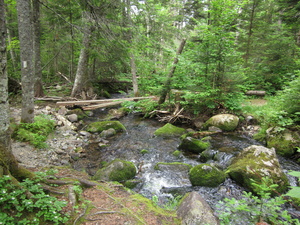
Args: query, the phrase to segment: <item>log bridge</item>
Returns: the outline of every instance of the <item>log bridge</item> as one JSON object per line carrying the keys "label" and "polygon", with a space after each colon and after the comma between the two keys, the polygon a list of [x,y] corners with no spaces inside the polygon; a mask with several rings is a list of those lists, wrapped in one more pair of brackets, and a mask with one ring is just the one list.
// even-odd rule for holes
{"label": "log bridge", "polygon": [[89,100],[71,101],[65,101],[57,102],[56,104],[59,106],[82,106],[80,107],[84,110],[93,110],[98,108],[102,108],[119,105],[120,104],[126,101],[136,101],[144,99],[154,99],[154,97],[152,96],[150,97],[137,97],[127,98],[109,99],[93,100]]}

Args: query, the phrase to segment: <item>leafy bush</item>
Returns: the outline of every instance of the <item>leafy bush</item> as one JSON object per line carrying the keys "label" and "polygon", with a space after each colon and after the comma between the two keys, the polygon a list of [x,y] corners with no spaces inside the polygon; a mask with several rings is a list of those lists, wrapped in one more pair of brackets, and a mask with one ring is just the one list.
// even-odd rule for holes
{"label": "leafy bush", "polygon": [[152,99],[144,99],[146,100],[141,100],[137,102],[130,101],[126,102],[123,103],[122,106],[128,108],[130,111],[135,112],[133,111],[143,113],[147,118],[149,115],[149,113],[158,108],[158,104],[157,101],[153,101]]}
{"label": "leafy bush", "polygon": [[46,146],[45,142],[47,138],[47,137],[54,129],[55,125],[55,121],[50,118],[49,116],[45,115],[39,115],[34,118],[34,122],[32,123],[21,123],[15,131],[13,135],[13,137],[20,141],[23,141],[28,142],[38,148],[45,148]]}
{"label": "leafy bush", "polygon": [[0,206],[1,210],[0,215],[0,224],[11,225],[21,224],[23,225],[28,224],[33,225],[46,224],[60,224],[64,223],[68,220],[68,216],[61,213],[62,208],[66,206],[66,202],[57,200],[56,198],[48,195],[44,192],[40,184],[35,181],[27,179],[17,185],[13,182],[11,176],[4,176],[0,178]]}
{"label": "leafy bush", "polygon": [[300,223],[298,219],[292,219],[286,210],[282,210],[281,206],[287,202],[282,196],[278,196],[273,198],[271,196],[272,190],[278,186],[277,184],[268,185],[269,181],[268,178],[261,178],[263,179],[261,184],[253,183],[257,189],[258,196],[254,195],[250,192],[245,192],[239,200],[234,198],[230,199],[226,198],[218,204],[217,208],[218,216],[222,225],[229,224],[244,224],[245,220],[252,224],[262,221],[268,222],[272,224],[286,224],[284,225],[294,224],[299,225]]}

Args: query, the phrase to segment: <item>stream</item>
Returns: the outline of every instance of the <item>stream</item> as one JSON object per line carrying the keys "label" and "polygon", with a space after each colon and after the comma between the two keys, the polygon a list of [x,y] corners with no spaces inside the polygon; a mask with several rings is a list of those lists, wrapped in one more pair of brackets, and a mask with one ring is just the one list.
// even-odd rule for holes
{"label": "stream", "polygon": [[[239,198],[245,190],[229,178],[219,186],[215,188],[198,186],[194,187],[190,183],[187,171],[182,171],[179,166],[162,166],[160,170],[154,168],[157,163],[162,162],[168,163],[177,162],[185,163],[194,166],[204,162],[198,154],[190,154],[182,153],[178,156],[171,154],[178,149],[180,138],[172,138],[166,139],[153,136],[154,131],[164,125],[156,120],[144,119],[136,115],[130,114],[119,120],[126,127],[127,131],[111,138],[107,147],[100,147],[97,141],[88,145],[86,149],[86,156],[73,162],[73,167],[78,170],[84,170],[90,175],[94,175],[97,170],[105,163],[117,158],[133,162],[137,167],[139,171],[136,177],[139,183],[133,190],[150,199],[154,197],[158,199],[158,204],[163,205],[171,199],[179,195],[183,195],[188,192],[195,191],[199,193],[215,211],[217,203],[225,198]],[[212,163],[216,164],[223,169],[227,168],[233,158],[243,149],[251,145],[262,145],[262,144],[242,134],[234,133],[219,133],[213,135],[210,141],[214,156],[214,160],[209,160],[204,163]],[[286,174],[290,170],[300,171],[300,166],[292,161],[279,157],[279,160]],[[93,120],[100,120],[105,111],[96,113]],[[298,182],[294,177],[288,176],[291,185],[295,186]],[[148,150],[143,152],[142,150]]]}

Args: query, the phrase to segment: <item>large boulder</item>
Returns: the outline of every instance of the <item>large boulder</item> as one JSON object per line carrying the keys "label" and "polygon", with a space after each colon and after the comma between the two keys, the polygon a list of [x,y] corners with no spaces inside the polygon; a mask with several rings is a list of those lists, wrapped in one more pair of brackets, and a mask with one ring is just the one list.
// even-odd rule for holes
{"label": "large boulder", "polygon": [[135,177],[136,173],[136,169],[135,165],[131,162],[118,159],[115,159],[106,166],[103,168],[98,170],[92,179],[97,180],[112,181],[116,181],[120,182],[132,179]]}
{"label": "large boulder", "polygon": [[219,223],[218,219],[215,217],[211,208],[201,196],[196,192],[186,193],[177,210],[177,214],[182,220],[182,224],[187,225],[218,225]]}
{"label": "large boulder", "polygon": [[232,162],[227,171],[232,179],[238,183],[254,192],[257,192],[252,180],[256,181],[257,183],[261,183],[263,177],[267,177],[271,179],[273,183],[278,184],[277,191],[280,192],[284,192],[287,188],[289,184],[286,176],[283,172],[281,168],[277,157],[274,148],[270,149],[262,146],[253,145],[244,149]]}
{"label": "large boulder", "polygon": [[184,151],[189,151],[195,153],[200,153],[207,149],[210,145],[210,143],[205,141],[200,140],[195,138],[189,137],[185,137],[187,138],[184,138],[178,148]]}
{"label": "large boulder", "polygon": [[166,138],[171,137],[178,137],[186,133],[186,130],[183,128],[178,127],[173,125],[169,123],[167,123],[162,127],[156,130],[154,133],[155,136],[166,137]]}
{"label": "large boulder", "polygon": [[121,132],[126,131],[126,129],[123,124],[118,121],[101,121],[99,122],[93,122],[88,125],[86,130],[89,132],[94,133],[98,132],[99,133],[100,133],[105,130],[112,128],[117,132]]}
{"label": "large boulder", "polygon": [[189,173],[189,177],[191,182],[193,186],[200,186],[215,187],[219,185],[224,182],[226,178],[226,174],[215,166],[208,164],[199,164],[191,169]]}
{"label": "large boulder", "polygon": [[203,127],[204,129],[208,129],[210,127],[217,127],[223,131],[231,131],[235,130],[238,125],[239,121],[239,119],[237,116],[230,114],[219,114],[212,117],[204,123]]}
{"label": "large boulder", "polygon": [[299,134],[298,134],[287,129],[286,128],[283,132],[280,128],[276,127],[271,127],[273,128],[269,128],[266,132],[266,136],[267,146],[269,148],[275,147],[276,153],[283,156],[288,157],[292,156],[295,152],[296,147],[299,146],[300,140]]}

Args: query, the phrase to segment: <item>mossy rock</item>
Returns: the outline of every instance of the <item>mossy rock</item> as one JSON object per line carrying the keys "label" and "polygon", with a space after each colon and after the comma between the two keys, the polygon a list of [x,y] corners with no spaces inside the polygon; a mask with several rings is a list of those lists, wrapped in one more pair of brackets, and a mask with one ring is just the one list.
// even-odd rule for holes
{"label": "mossy rock", "polygon": [[274,149],[269,149],[265,147],[261,146],[252,145],[244,149],[232,162],[227,171],[232,179],[241,185],[249,189],[254,192],[256,192],[256,187],[253,183],[253,179],[257,183],[261,183],[261,177],[268,177],[273,183],[278,185],[277,190],[280,193],[284,192],[287,188],[289,184],[288,180],[286,176],[283,172],[280,165],[278,160]]}
{"label": "mossy rock", "polygon": [[270,128],[265,132],[267,133],[266,137],[267,143],[267,147],[270,148],[274,147],[276,151],[276,153],[280,155],[285,157],[289,157],[293,155],[295,152],[295,148],[299,145],[300,139],[300,137],[291,131],[288,130],[280,131],[275,127],[276,128]]}
{"label": "mossy rock", "polygon": [[100,137],[104,138],[108,138],[113,136],[116,135],[117,132],[116,131],[114,128],[110,128],[106,130],[105,130],[100,133]]}
{"label": "mossy rock", "polygon": [[179,137],[185,133],[186,133],[186,130],[183,128],[178,127],[173,125],[169,123],[168,123],[162,127],[158,129],[154,132],[154,135],[162,137]]}
{"label": "mossy rock", "polygon": [[207,121],[204,123],[203,128],[206,129],[207,129],[212,126],[217,127],[223,131],[231,131],[235,130],[238,125],[239,121],[239,117],[236,116],[231,114],[219,114],[212,117]]}
{"label": "mossy rock", "polygon": [[217,168],[216,167],[209,164],[199,164],[191,169],[189,173],[189,177],[191,182],[193,186],[201,186],[212,187],[216,187],[225,181],[226,177],[226,173],[222,171]]}
{"label": "mossy rock", "polygon": [[105,130],[112,128],[117,132],[121,132],[126,131],[126,129],[123,124],[118,121],[102,121],[98,122],[93,122],[88,125],[86,130],[89,132],[94,133],[98,132],[99,133]]}
{"label": "mossy rock", "polygon": [[116,181],[120,182],[132,179],[135,177],[136,173],[136,169],[135,165],[131,162],[123,160],[117,159],[115,159],[103,168],[98,170],[92,179],[97,180],[112,181]]}
{"label": "mossy rock", "polygon": [[205,162],[214,158],[214,157],[217,153],[217,151],[215,150],[209,149],[207,149],[200,154],[200,158],[201,162]]}
{"label": "mossy rock", "polygon": [[210,143],[209,142],[205,142],[201,140],[190,137],[186,137],[186,138],[182,140],[181,144],[179,145],[179,149],[186,151],[189,151],[195,153],[200,153],[207,149],[210,145]]}
{"label": "mossy rock", "polygon": [[127,180],[124,184],[124,186],[130,189],[132,189],[136,187],[140,182],[141,184],[141,180],[133,179],[131,180]]}
{"label": "mossy rock", "polygon": [[81,120],[87,117],[88,117],[88,113],[87,115],[82,109],[78,108],[70,110],[69,110],[66,115],[76,114],[77,115],[79,120]]}
{"label": "mossy rock", "polygon": [[178,150],[176,150],[171,154],[174,156],[178,158],[181,156],[182,152]]}

